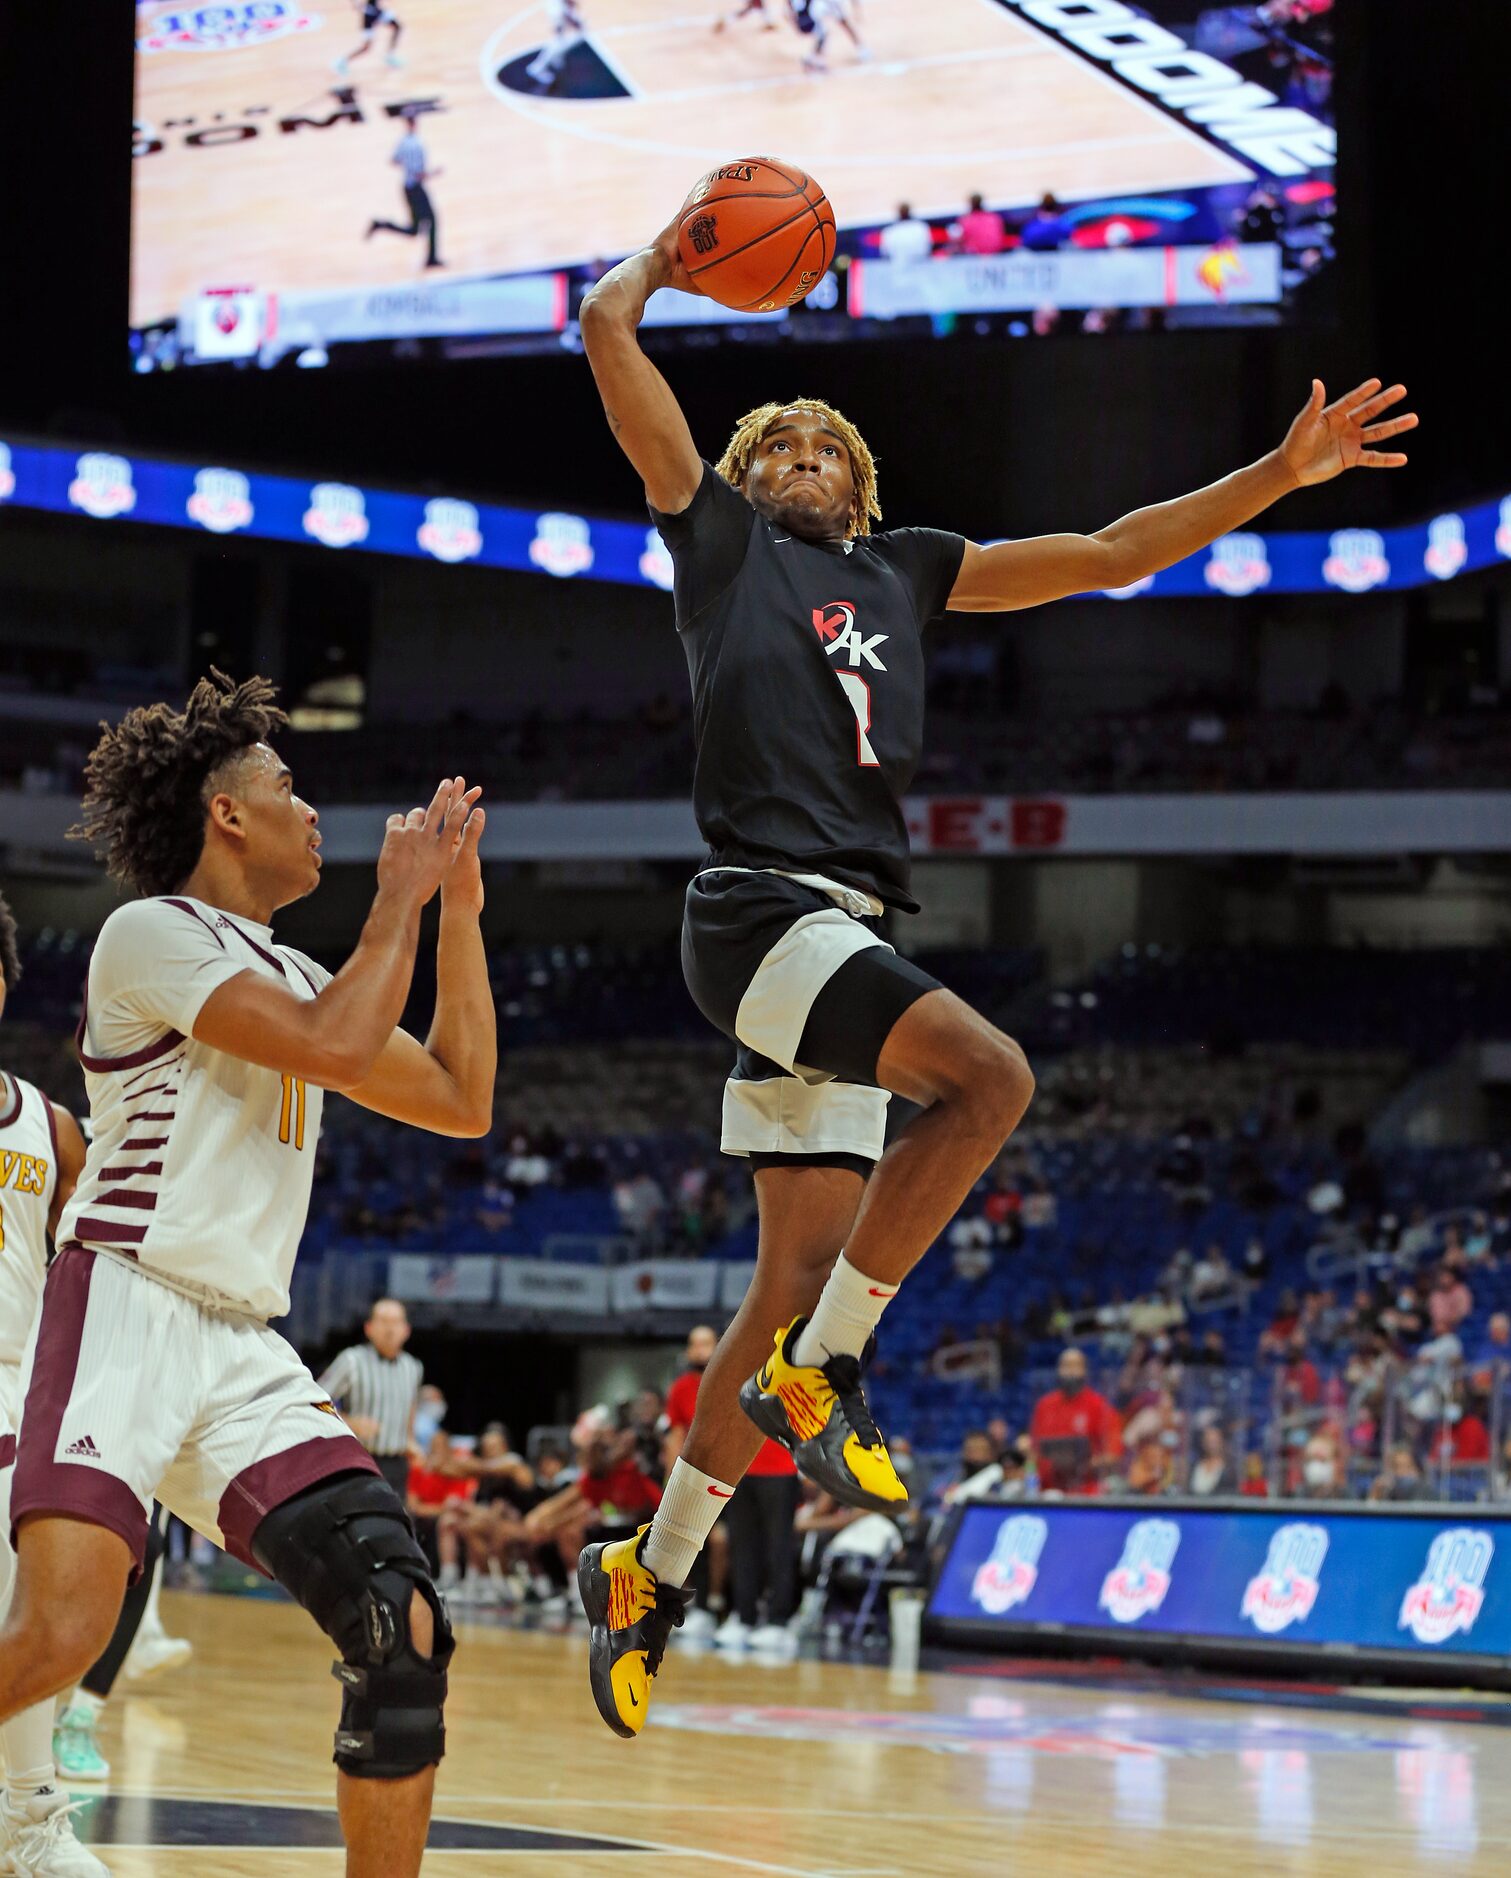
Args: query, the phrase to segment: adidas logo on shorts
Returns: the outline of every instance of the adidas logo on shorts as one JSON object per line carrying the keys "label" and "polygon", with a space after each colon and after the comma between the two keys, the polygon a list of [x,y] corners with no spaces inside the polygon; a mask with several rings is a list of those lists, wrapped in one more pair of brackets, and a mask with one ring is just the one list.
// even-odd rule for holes
{"label": "adidas logo on shorts", "polygon": [[72,1443],[65,1451],[65,1457],[76,1457],[97,1460],[102,1458],[92,1438],[87,1435]]}

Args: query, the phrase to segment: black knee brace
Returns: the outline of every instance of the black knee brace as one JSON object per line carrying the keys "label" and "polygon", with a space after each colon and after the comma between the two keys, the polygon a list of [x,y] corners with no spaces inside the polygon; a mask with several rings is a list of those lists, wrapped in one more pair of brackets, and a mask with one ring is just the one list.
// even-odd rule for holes
{"label": "black knee brace", "polygon": [[[253,1535],[253,1552],[269,1572],[311,1615],[342,1652],[332,1671],[345,1692],[333,1759],[345,1773],[364,1778],[402,1779],[438,1762],[444,1753],[443,1711],[454,1638],[408,1516],[391,1487],[372,1475],[347,1475],[320,1483],[268,1513]],[[433,1616],[434,1645],[428,1658],[415,1651],[410,1633],[410,1602],[418,1590]]]}

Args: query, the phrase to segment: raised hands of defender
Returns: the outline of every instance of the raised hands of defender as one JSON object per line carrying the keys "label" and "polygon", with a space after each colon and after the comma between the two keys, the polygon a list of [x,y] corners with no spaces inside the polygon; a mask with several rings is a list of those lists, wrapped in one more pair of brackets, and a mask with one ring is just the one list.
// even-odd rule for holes
{"label": "raised hands of defender", "polygon": [[[390,816],[378,863],[379,888],[412,894],[419,906],[428,903],[462,854],[469,838],[467,832],[481,788],[466,789],[464,777],[443,779],[428,808]],[[477,811],[479,825],[470,837],[474,860],[481,827],[481,811]]]}
{"label": "raised hands of defender", "polygon": [[[468,812],[450,864],[442,879],[441,892],[443,908],[479,915],[483,909],[484,897],[479,848],[486,821],[485,810],[476,805]],[[475,802],[481,791],[476,788],[466,793],[468,801]],[[465,779],[458,778],[456,787],[460,789]]]}
{"label": "raised hands of defender", "polygon": [[1400,451],[1382,451],[1374,447],[1416,427],[1419,420],[1413,412],[1378,421],[1383,414],[1407,395],[1403,384],[1382,389],[1379,378],[1371,378],[1329,405],[1322,382],[1314,379],[1311,397],[1291,425],[1279,452],[1301,486],[1326,481],[1351,468],[1392,469],[1406,466],[1407,456]]}

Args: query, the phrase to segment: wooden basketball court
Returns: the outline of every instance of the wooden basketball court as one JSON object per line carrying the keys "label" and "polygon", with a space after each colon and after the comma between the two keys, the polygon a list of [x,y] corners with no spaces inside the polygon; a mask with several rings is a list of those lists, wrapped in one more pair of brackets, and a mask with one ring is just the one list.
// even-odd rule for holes
{"label": "wooden basketball court", "polygon": [[[771,1878],[972,1878],[1007,1872],[1124,1878],[1219,1870],[1227,1877],[1502,1874],[1511,1851],[1511,1730],[1494,1726],[1221,1702],[804,1660],[769,1667],[672,1646],[646,1735],[623,1744],[602,1728],[587,1692],[581,1636],[524,1633],[463,1621],[448,1716],[451,1751],[442,1769],[426,1878],[526,1873],[535,1878],[632,1878],[638,1873],[769,1874]],[[171,1593],[163,1601],[168,1627],[196,1644],[189,1667],[116,1699],[102,1732],[115,1781],[84,1827],[119,1878],[286,1878],[338,1872],[329,1745],[338,1701],[326,1646],[292,1605]]]}
{"label": "wooden basketball court", "polygon": [[[378,287],[412,280],[424,257],[417,243],[365,235],[369,219],[403,212],[398,173],[389,160],[404,126],[384,109],[415,98],[440,102],[421,122],[446,269],[429,281],[562,266],[631,252],[665,223],[700,172],[736,154],[775,153],[809,166],[831,192],[841,227],[885,222],[903,199],[925,215],[954,214],[978,190],[998,204],[1029,204],[1048,188],[1067,199],[1241,181],[1250,174],[1241,164],[993,0],[865,0],[859,12],[872,57],[860,64],[842,31],[831,34],[829,76],[805,75],[799,62],[808,42],[787,26],[766,33],[747,20],[716,36],[710,25],[730,0],[583,0],[592,53],[621,96],[538,96],[517,88],[518,65],[550,35],[545,5],[493,0],[390,0],[405,23],[402,70],[385,67],[386,31],[343,80],[331,66],[359,42],[356,14],[330,0],[302,32],[225,50],[170,48],[140,55],[137,114],[163,147],[135,161],[132,324],[164,318],[207,286],[289,289]],[[349,85],[362,118],[284,131],[282,119],[329,119]],[[139,9],[139,33],[163,10]]]}

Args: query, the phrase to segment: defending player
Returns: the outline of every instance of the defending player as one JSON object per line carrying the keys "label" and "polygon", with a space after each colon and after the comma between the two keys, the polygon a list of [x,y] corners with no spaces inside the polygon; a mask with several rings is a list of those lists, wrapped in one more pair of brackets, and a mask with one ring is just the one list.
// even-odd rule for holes
{"label": "defending player", "polygon": [[[9,1543],[9,1504],[20,1412],[20,1369],[23,1352],[41,1299],[48,1259],[48,1242],[85,1163],[86,1147],[75,1117],[30,1084],[0,1070],[0,1616],[8,1607],[15,1579],[15,1559]],[[59,1789],[53,1750],[54,1704],[49,1696],[0,1724],[6,1780],[0,1803],[0,1871],[20,1870],[37,1878],[106,1878],[107,1868],[74,1838],[68,1795]],[[0,895],[0,1015],[21,974],[15,921]]]}
{"label": "defending player", "polygon": [[356,48],[335,61],[333,68],[337,76],[348,76],[351,61],[366,54],[373,47],[380,27],[387,26],[389,33],[389,42],[386,63],[391,68],[400,68],[403,63],[397,52],[397,46],[403,30],[402,24],[381,0],[353,0],[360,17],[362,36]]}
{"label": "defending player", "polygon": [[[316,889],[320,874],[318,820],[267,740],[283,720],[264,679],[236,685],[218,673],[196,686],[186,709],[140,708],[104,734],[89,760],[82,832],[103,848],[112,876],[142,896],[109,916],[93,951],[79,1036],[95,1134],[77,1187],[59,1223],[59,1243],[23,1368],[25,1395],[10,1507],[19,1565],[15,1602],[0,1638],[0,1719],[77,1680],[109,1638],[127,1581],[140,1569],[153,1493],[192,1527],[285,1586],[338,1644],[344,1699],[334,1752],[348,1878],[411,1878],[420,1867],[443,1728],[451,1631],[403,1507],[267,1318],[283,1313],[310,1190],[324,1089],[435,1133],[479,1137],[489,1128],[497,1042],[482,939],[478,790],[444,780],[427,809],[389,817],[374,899],[355,952],[336,976],[272,939],[272,915]],[[422,907],[441,889],[435,1018],[424,1046],[396,1027],[410,988]]]}
{"label": "defending player", "polygon": [[826,58],[831,26],[841,26],[854,45],[858,63],[870,59],[870,50],[862,39],[856,23],[850,0],[789,0],[792,23],[801,35],[811,38],[811,49],[802,57],[803,70],[819,74],[827,74],[832,70]]}
{"label": "defending player", "polygon": [[[983,547],[934,529],[870,532],[880,513],[872,455],[851,423],[818,399],[765,404],[742,418],[716,468],[701,459],[675,395],[639,345],[636,330],[650,295],[664,285],[688,290],[673,226],[595,285],[582,307],[581,332],[613,434],[643,479],[652,515],[674,559],[676,620],[691,673],[697,753],[692,799],[710,854],[689,888],[681,947],[693,999],[739,1050],[724,1104],[723,1148],[751,1159],[761,1230],[755,1280],[703,1378],[693,1425],[652,1524],[637,1539],[584,1551],[579,1574],[591,1619],[591,1682],[603,1718],[622,1736],[639,1732],[692,1560],[766,1434],[786,1444],[808,1477],[846,1504],[887,1509],[907,1498],[863,1395],[860,1359],[887,1305],[1024,1115],[1034,1084],[1020,1047],[882,940],[884,910],[914,911],[901,800],[921,755],[924,699],[922,628],[943,611],[1001,612],[1131,583],[1241,526],[1290,490],[1354,467],[1396,467],[1406,459],[1371,447],[1415,425],[1412,415],[1377,421],[1405,392],[1370,380],[1330,406],[1319,382],[1278,449],[1207,489],[1132,514],[1093,535],[1065,534]],[[882,1155],[889,1091],[924,1109]]]}
{"label": "defending player", "polygon": [[586,39],[586,29],[580,0],[548,0],[553,35],[526,68],[526,77],[541,89],[549,89],[554,83],[570,53]]}

